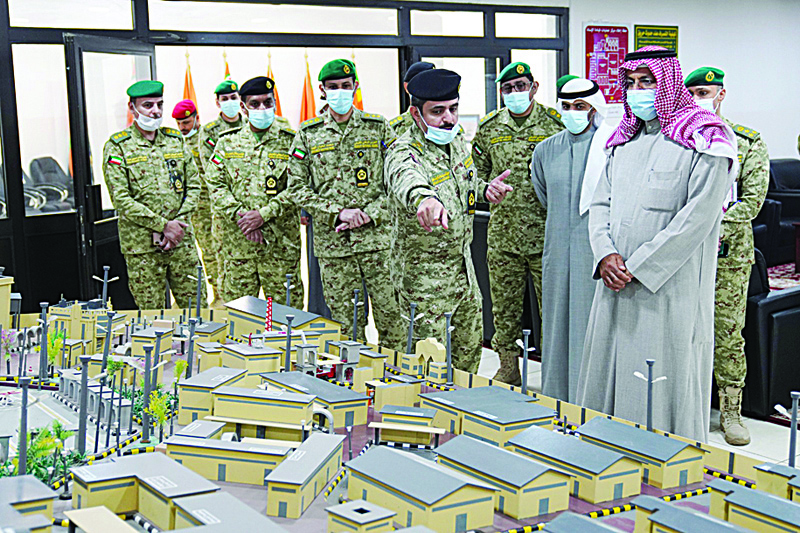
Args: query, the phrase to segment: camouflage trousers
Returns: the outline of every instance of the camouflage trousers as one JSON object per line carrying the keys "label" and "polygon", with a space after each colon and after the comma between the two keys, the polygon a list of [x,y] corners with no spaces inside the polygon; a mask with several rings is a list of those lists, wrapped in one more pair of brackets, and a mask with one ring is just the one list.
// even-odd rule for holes
{"label": "camouflage trousers", "polygon": [[[129,287],[137,305],[141,309],[160,309],[164,307],[166,282],[169,282],[170,289],[178,307],[183,308],[188,307],[190,300],[196,305],[197,282],[188,276],[197,277],[197,266],[200,262],[194,241],[169,252],[159,252],[136,254],[125,254],[129,283]],[[206,306],[206,290],[201,290],[201,308]]]}
{"label": "camouflage trousers", "polygon": [[219,261],[218,263],[219,248],[215,240],[212,228],[212,216],[210,208],[207,204],[196,209],[191,218],[193,228],[198,247],[202,254],[202,261],[208,282],[213,286],[218,286],[218,279],[221,275]]}
{"label": "camouflage trousers", "polygon": [[[434,337],[444,345],[446,341],[446,323],[445,312],[454,312],[451,321],[452,330],[451,337],[451,350],[453,367],[467,372],[476,373],[481,360],[482,348],[482,301],[479,289],[471,286],[465,269],[456,275],[461,286],[460,301],[451,299],[444,300],[436,289],[437,284],[430,284],[434,289],[426,294],[420,294],[418,290],[412,294],[401,289],[398,293],[398,299],[402,308],[409,314],[412,301],[418,304],[415,311],[416,316],[425,315],[422,319],[416,322],[414,328],[414,341]],[[407,322],[405,338],[407,342]],[[412,351],[416,348],[412,345]]]}
{"label": "camouflage trousers", "polygon": [[744,348],[745,343],[742,333],[745,323],[748,284],[752,265],[744,263],[730,268],[721,268],[717,269],[715,303],[715,344],[714,371],[717,385],[721,390],[730,387],[743,388],[747,369]]}
{"label": "camouflage trousers", "polygon": [[224,281],[222,285],[223,290],[222,295],[226,303],[246,295],[258,297],[260,288],[263,288],[265,296],[272,296],[275,303],[285,304],[286,298],[286,274],[292,274],[292,280],[291,303],[293,308],[302,309],[304,305],[304,290],[300,273],[300,248],[285,250],[282,256],[266,251],[253,258],[243,259],[227,258],[223,260]]}
{"label": "camouflage trousers", "polygon": [[[392,285],[389,267],[389,249],[355,254],[347,257],[318,257],[325,300],[331,311],[332,318],[343,325],[343,330],[348,336],[352,330],[354,289],[360,289],[359,300],[364,301],[363,286],[366,286],[375,323],[382,346],[401,351],[405,349],[405,332]],[[359,308],[357,323],[357,339],[365,339],[364,328],[367,322],[363,312],[363,308]]]}
{"label": "camouflage trousers", "polygon": [[540,318],[542,303],[541,299],[542,289],[542,254],[520,255],[498,250],[490,246],[487,253],[493,317],[495,331],[492,340],[492,347],[499,354],[502,368],[505,362],[515,361],[521,352],[515,341],[522,338],[522,318],[524,296],[527,288],[527,276],[530,271],[537,300]]}

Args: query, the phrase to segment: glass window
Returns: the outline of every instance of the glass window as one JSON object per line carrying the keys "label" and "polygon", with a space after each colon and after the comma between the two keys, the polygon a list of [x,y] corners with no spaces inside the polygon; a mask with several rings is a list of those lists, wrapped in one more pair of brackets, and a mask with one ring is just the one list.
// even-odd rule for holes
{"label": "glass window", "polygon": [[397,35],[397,9],[328,6],[248,4],[222,2],[149,0],[150,29],[159,30],[272,33],[325,34],[380,35]]}
{"label": "glass window", "polygon": [[539,87],[535,99],[540,103],[552,107],[556,105],[556,88],[558,52],[553,50],[511,50],[511,62],[521,61],[529,64],[533,75],[534,79],[539,82]]}
{"label": "glass window", "polygon": [[200,120],[205,124],[215,119],[220,113],[215,101],[214,88],[224,79],[226,58],[233,79],[241,84],[253,77],[266,75],[270,64],[278,93],[282,114],[295,128],[299,124],[305,69],[305,56],[307,52],[316,110],[320,110],[325,103],[320,98],[318,72],[326,62],[338,58],[352,59],[356,65],[360,83],[364,109],[369,112],[378,113],[390,119],[400,114],[399,95],[400,86],[398,49],[350,48],[250,47],[170,46],[156,46],[156,60],[159,78],[165,85],[164,126],[176,126],[170,114],[176,103],[183,98],[184,81],[188,51]]}
{"label": "glass window", "polygon": [[411,29],[412,35],[443,36],[479,37],[484,37],[484,21],[482,12],[456,11],[430,11],[412,10],[410,15]]}
{"label": "glass window", "polygon": [[64,46],[53,44],[13,44],[12,50],[16,92],[23,182],[27,215],[37,215],[69,211],[74,209],[74,192],[71,168],[71,157]]}
{"label": "glass window", "polygon": [[529,13],[495,13],[495,36],[501,38],[553,38],[558,37],[558,16],[552,15]]}
{"label": "glass window", "polygon": [[[92,176],[91,183],[100,184],[101,196],[101,204],[104,211],[114,209],[103,175],[103,162],[102,157],[104,145],[111,135],[129,126],[132,118],[128,113],[128,99],[126,89],[137,80],[150,79],[150,61],[148,56],[143,56],[90,52],[84,52],[83,57],[85,101]],[[168,117],[172,114],[165,109],[164,117]]]}
{"label": "glass window", "polygon": [[425,57],[421,60],[433,63],[438,68],[444,68],[458,73],[462,78],[459,93],[459,118],[469,141],[473,138],[479,121],[486,113],[486,74],[485,59],[481,57],[447,57],[443,58]]}
{"label": "glass window", "polygon": [[32,27],[55,28],[93,29],[133,29],[132,6],[132,0],[8,0],[10,23],[11,27]]}

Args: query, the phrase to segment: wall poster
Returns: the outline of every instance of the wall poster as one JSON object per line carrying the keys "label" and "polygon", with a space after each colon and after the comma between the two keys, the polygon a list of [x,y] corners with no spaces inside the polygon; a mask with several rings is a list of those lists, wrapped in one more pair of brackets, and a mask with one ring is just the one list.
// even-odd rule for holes
{"label": "wall poster", "polygon": [[660,46],[677,51],[678,47],[678,36],[679,30],[678,26],[659,26],[635,25],[634,30],[635,37],[634,40],[634,50],[650,45]]}
{"label": "wall poster", "polygon": [[624,26],[600,25],[587,25],[585,29],[586,77],[598,83],[608,104],[622,103],[622,92],[626,89],[619,85],[619,69],[629,48],[629,29]]}

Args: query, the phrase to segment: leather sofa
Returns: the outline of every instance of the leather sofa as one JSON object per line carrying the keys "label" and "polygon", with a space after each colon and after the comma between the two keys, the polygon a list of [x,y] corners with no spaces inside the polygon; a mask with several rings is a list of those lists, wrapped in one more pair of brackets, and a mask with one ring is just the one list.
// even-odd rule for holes
{"label": "leather sofa", "polygon": [[781,203],[780,221],[772,248],[767,254],[768,260],[768,266],[773,266],[793,262],[795,258],[795,235],[794,222],[800,222],[800,159],[772,159],[770,163],[770,183],[767,198]]}
{"label": "leather sofa", "polygon": [[756,263],[751,274],[744,332],[746,357],[748,369],[743,394],[743,412],[749,416],[762,418],[775,414],[774,405],[779,402],[785,406],[789,404],[791,390],[800,390],[800,372],[797,368],[797,347],[800,343],[800,287],[770,292],[767,278],[766,263],[760,252],[756,249]]}

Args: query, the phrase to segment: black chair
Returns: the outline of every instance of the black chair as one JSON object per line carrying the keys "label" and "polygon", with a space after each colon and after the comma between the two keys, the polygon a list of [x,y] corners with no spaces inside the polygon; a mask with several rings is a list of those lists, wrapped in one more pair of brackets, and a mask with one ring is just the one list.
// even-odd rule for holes
{"label": "black chair", "polygon": [[765,199],[764,203],[760,212],[756,218],[752,221],[755,248],[762,251],[767,267],[775,266],[780,263],[774,261],[777,236],[780,230],[781,203],[774,200]]}
{"label": "black chair", "polygon": [[774,253],[770,260],[770,266],[794,262],[795,256],[795,235],[794,222],[800,222],[800,159],[772,159],[770,163],[770,183],[767,198],[781,203],[781,218],[774,248]]}
{"label": "black chair", "polygon": [[62,169],[57,161],[51,157],[47,156],[32,160],[30,164],[30,175],[35,185],[41,189],[50,192],[54,197],[47,196],[53,201],[65,202],[70,205],[70,208],[74,207],[74,190],[72,180],[68,174]]}
{"label": "black chair", "polygon": [[750,279],[744,334],[747,369],[742,407],[744,413],[749,416],[764,418],[774,414],[775,403],[788,404],[791,391],[800,389],[800,373],[796,368],[796,348],[800,343],[800,287],[777,291],[769,291],[766,265],[763,256],[756,249],[756,261]]}

